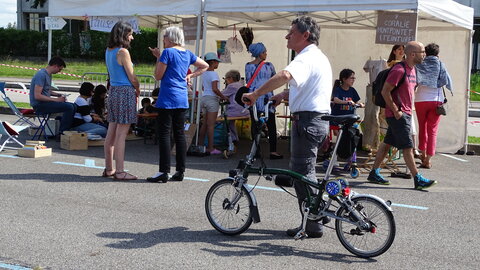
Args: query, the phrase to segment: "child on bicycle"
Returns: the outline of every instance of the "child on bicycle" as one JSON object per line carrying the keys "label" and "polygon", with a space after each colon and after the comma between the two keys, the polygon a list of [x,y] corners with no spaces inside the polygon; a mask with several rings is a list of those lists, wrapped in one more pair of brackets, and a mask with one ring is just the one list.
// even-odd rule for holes
{"label": "child on bicycle", "polygon": [[[335,81],[332,93],[332,115],[338,115],[355,114],[355,107],[364,107],[364,103],[359,103],[360,98],[355,88],[352,87],[355,81],[355,72],[350,69],[343,69],[339,75],[339,79],[335,80]],[[331,122],[330,125],[333,132],[336,137],[338,134],[338,124],[334,122]]]}

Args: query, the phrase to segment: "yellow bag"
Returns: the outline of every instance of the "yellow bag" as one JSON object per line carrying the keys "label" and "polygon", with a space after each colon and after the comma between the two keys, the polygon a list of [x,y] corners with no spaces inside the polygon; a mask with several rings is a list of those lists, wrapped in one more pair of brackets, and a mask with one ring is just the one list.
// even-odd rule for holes
{"label": "yellow bag", "polygon": [[238,137],[241,139],[245,139],[252,140],[251,127],[251,120],[249,119],[247,120],[239,120],[235,121],[235,125],[237,132]]}

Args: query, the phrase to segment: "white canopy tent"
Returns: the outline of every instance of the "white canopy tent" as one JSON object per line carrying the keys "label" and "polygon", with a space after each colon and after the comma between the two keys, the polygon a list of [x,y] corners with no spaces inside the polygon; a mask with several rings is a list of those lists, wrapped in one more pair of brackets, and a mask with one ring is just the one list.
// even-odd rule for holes
{"label": "white canopy tent", "polygon": [[[269,52],[269,59],[279,70],[288,64],[288,52],[282,39],[294,18],[300,14],[307,14],[317,19],[321,27],[320,47],[331,60],[334,74],[338,74],[340,70],[347,67],[356,71],[357,82],[355,86],[361,97],[366,95],[364,87],[368,82],[367,76],[362,71],[363,64],[369,59],[388,56],[391,46],[375,44],[377,12],[381,10],[412,13],[418,12],[417,39],[425,44],[432,42],[439,44],[441,51],[440,56],[452,76],[454,84],[454,96],[449,98],[449,114],[441,120],[437,150],[447,152],[454,152],[465,145],[467,134],[468,92],[469,85],[471,36],[473,25],[473,9],[459,4],[451,0],[301,0],[294,1],[286,0],[203,0],[156,1],[152,0],[135,1],[120,0],[49,0],[49,16],[55,16],[84,19],[90,16],[138,16],[142,26],[162,28],[166,24],[181,23],[181,18],[203,14],[207,21],[206,26],[208,30],[214,29],[217,31],[204,31],[203,52],[216,50],[215,39],[226,39],[231,35],[232,25],[241,27],[248,23],[255,31],[255,42],[264,42]],[[243,71],[244,63],[251,60],[245,51],[242,55],[232,55],[232,64],[222,64],[218,72],[222,75],[226,70],[234,68]]]}

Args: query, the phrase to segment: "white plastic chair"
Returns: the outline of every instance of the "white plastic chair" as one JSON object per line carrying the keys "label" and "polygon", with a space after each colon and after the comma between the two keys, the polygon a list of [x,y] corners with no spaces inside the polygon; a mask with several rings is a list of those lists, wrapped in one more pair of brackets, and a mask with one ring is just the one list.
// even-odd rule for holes
{"label": "white plastic chair", "polygon": [[10,123],[1,121],[0,128],[0,143],[3,136],[6,136],[7,138],[0,146],[0,152],[5,148],[19,149],[17,148],[5,146],[8,143],[16,143],[21,147],[25,146],[22,143],[16,139],[21,131],[28,128],[28,126],[19,126],[11,125]]}

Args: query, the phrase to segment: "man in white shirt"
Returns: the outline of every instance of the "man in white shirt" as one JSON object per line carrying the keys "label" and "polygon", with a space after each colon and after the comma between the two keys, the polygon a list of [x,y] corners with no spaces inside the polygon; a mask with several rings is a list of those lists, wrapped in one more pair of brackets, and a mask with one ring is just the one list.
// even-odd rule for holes
{"label": "man in white shirt", "polygon": [[[315,169],[318,148],[328,136],[329,123],[320,119],[321,115],[330,114],[330,101],[332,89],[332,72],[329,60],[318,47],[318,43],[320,31],[319,27],[313,18],[306,16],[300,16],[293,21],[289,32],[286,36],[287,42],[287,48],[294,50],[297,54],[295,58],[286,68],[275,75],[262,86],[253,92],[242,96],[250,102],[244,102],[248,105],[254,104],[257,98],[282,86],[286,83],[290,83],[290,91],[286,91],[272,97],[277,106],[282,99],[289,98],[289,105],[294,117],[291,134],[291,150],[290,169],[305,176],[313,181],[317,181]],[[316,238],[323,236],[322,226],[318,223],[308,220],[306,226],[306,232],[309,237]],[[295,181],[295,187],[301,212],[303,216],[302,204],[307,195],[305,184]],[[301,227],[287,230],[288,236],[295,236]]]}

